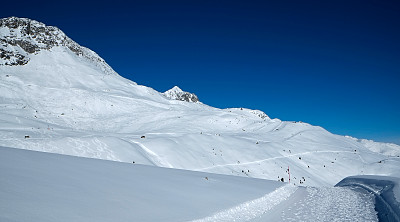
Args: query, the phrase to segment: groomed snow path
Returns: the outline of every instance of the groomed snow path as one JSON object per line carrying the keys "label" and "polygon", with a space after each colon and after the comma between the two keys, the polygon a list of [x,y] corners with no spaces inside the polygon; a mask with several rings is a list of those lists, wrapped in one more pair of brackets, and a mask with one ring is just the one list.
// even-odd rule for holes
{"label": "groomed snow path", "polygon": [[273,209],[252,221],[306,221],[336,221],[341,222],[345,221],[360,222],[378,221],[377,214],[374,208],[374,198],[372,194],[358,190],[340,187],[322,187],[318,188],[312,187],[300,187],[294,194]]}

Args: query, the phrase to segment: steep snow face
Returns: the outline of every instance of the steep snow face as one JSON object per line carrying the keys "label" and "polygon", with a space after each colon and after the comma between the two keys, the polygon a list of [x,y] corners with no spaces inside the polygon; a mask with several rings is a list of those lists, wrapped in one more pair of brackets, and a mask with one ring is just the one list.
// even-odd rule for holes
{"label": "steep snow face", "polygon": [[[141,86],[116,74],[111,74],[96,60],[90,60],[60,43],[49,48],[41,48],[33,53],[27,53],[19,44],[4,43],[8,47],[12,47],[20,53],[26,55],[29,61],[22,65],[4,65],[0,65],[0,145],[10,147],[126,162],[211,172],[248,177],[288,181],[287,170],[290,166],[291,182],[296,184],[313,185],[334,185],[345,177],[361,174],[400,176],[400,146],[393,145],[390,152],[384,152],[386,144],[375,144],[373,149],[361,140],[335,135],[321,128],[300,122],[287,122],[269,118],[266,114],[260,111],[241,108],[237,109],[217,109],[192,100],[190,102],[167,98],[168,96],[145,86]],[[26,37],[17,35],[10,37],[11,29],[15,33],[25,33],[14,25],[4,25],[3,19],[0,38],[11,40]],[[170,95],[176,95],[183,92],[177,86]],[[40,26],[30,20],[23,19],[20,21],[31,21],[31,26]],[[45,41],[55,36],[44,34]]]}
{"label": "steep snow face", "polygon": [[173,88],[163,93],[165,96],[171,99],[183,101],[190,102],[199,102],[199,100],[197,96],[195,94],[187,92],[182,91],[178,86],[174,86]]}

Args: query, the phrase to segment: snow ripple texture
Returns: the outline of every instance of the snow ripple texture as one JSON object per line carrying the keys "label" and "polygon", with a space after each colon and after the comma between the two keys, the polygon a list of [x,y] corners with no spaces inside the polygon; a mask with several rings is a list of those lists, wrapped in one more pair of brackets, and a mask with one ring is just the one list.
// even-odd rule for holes
{"label": "snow ripple texture", "polygon": [[378,221],[377,214],[374,208],[374,200],[372,195],[370,194],[358,192],[351,189],[338,187],[332,188],[312,188],[310,187],[306,189],[308,193],[307,197],[294,204],[282,212],[282,221],[338,221],[342,222],[344,221],[361,222]]}
{"label": "snow ripple texture", "polygon": [[286,185],[260,198],[249,201],[241,204],[237,206],[217,213],[211,216],[205,218],[192,221],[193,222],[233,222],[248,221],[255,218],[260,216],[280,203],[285,200],[294,193],[297,189],[297,187],[290,185]]}

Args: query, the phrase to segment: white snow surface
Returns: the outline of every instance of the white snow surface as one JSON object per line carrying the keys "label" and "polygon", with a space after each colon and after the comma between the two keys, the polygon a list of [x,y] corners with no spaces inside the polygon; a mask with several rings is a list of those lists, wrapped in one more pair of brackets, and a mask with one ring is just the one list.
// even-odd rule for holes
{"label": "white snow surface", "polygon": [[[301,122],[282,121],[278,119],[271,119],[262,111],[241,108],[217,109],[198,102],[194,103],[169,99],[163,94],[148,87],[139,85],[116,74],[111,75],[100,63],[105,60],[92,60],[74,53],[66,46],[61,44],[48,49],[44,49],[32,54],[27,54],[30,60],[27,64],[14,66],[0,65],[0,146],[33,150],[77,156],[157,166],[273,180],[288,179],[287,170],[290,166],[291,182],[296,185],[319,186],[332,186],[347,176],[367,174],[400,177],[400,147],[394,144],[374,143],[333,134],[320,127]],[[8,36],[10,31],[2,28],[0,37]],[[17,37],[26,40],[23,35]]]}
{"label": "white snow surface", "polygon": [[297,187],[288,185],[286,185],[260,198],[246,202],[234,207],[217,213],[211,216],[201,219],[195,220],[192,222],[213,222],[218,221],[222,222],[224,221],[228,222],[233,221],[247,221],[261,216],[273,208],[277,205],[284,201],[297,190]]}
{"label": "white snow surface", "polygon": [[266,197],[278,198],[281,202],[288,194],[285,189],[294,190],[294,187],[287,188],[280,182],[180,170],[117,162],[84,158],[16,149],[0,147],[0,221],[100,221],[169,221],[173,222],[194,220],[198,218],[204,218],[215,213],[224,211],[231,208],[237,209],[237,214],[230,215],[233,221],[240,216],[248,216],[247,208],[243,208],[243,203],[252,203],[253,209],[258,202],[258,198],[262,197],[263,207],[273,206],[277,200],[270,200]]}
{"label": "white snow surface", "polygon": [[375,152],[381,153],[390,156],[399,156],[400,154],[400,150],[398,145],[396,144],[390,143],[376,142],[372,140],[362,139],[358,139],[353,137],[347,136],[346,137],[357,141],[361,143],[367,148],[372,151]]}
{"label": "white snow surface", "polygon": [[0,221],[106,221],[162,221],[169,222],[190,221],[194,222],[213,221],[217,222],[228,221],[377,221],[372,194],[356,192],[350,189],[337,187],[325,188],[298,187],[280,182],[166,168],[78,157],[10,148],[0,147]]}

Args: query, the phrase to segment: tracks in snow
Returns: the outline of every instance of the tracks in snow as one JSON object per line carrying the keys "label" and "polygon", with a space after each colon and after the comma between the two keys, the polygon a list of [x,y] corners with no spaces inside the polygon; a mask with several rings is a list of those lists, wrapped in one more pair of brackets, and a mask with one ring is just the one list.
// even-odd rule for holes
{"label": "tracks in snow", "polygon": [[355,153],[351,151],[309,151],[311,152],[307,152],[297,153],[289,155],[274,157],[264,159],[253,161],[248,162],[234,163],[218,165],[211,166],[209,167],[194,169],[196,171],[200,171],[212,169],[221,167],[232,166],[238,166],[247,165],[256,164],[271,160],[287,158],[292,157],[297,157],[302,155],[322,153]]}
{"label": "tracks in snow", "polygon": [[[300,200],[290,204],[281,212],[279,221],[291,221],[295,222],[300,221],[336,221],[341,222],[345,221],[354,222],[373,222],[378,221],[377,215],[375,209],[373,196],[369,193],[356,191],[352,189],[339,187],[321,187],[317,188],[313,187],[302,188],[307,192],[303,191],[305,195]],[[266,214],[264,218],[268,218]]]}
{"label": "tracks in snow", "polygon": [[173,166],[169,163],[161,158],[155,153],[151,150],[141,143],[136,141],[130,140],[129,141],[131,142],[138,145],[141,149],[142,150],[142,154],[150,160],[154,165],[162,167],[173,168]]}
{"label": "tracks in snow", "polygon": [[374,203],[373,196],[369,193],[356,191],[352,189],[340,187],[322,187],[318,188],[312,187],[297,187],[290,185],[285,185],[266,195],[260,198],[245,202],[239,205],[216,213],[207,217],[191,221],[192,222],[229,222],[234,221],[238,222],[245,221],[259,222],[272,221],[331,221],[368,222],[374,222],[378,221],[377,215],[374,208]]}
{"label": "tracks in snow", "polygon": [[299,188],[291,185],[285,185],[266,195],[260,198],[253,200],[245,202],[239,205],[216,213],[208,217],[196,220],[190,222],[230,222],[234,221],[237,222],[244,221],[248,221],[253,219],[259,217],[272,208],[277,205],[284,201],[294,193],[297,189]]}

